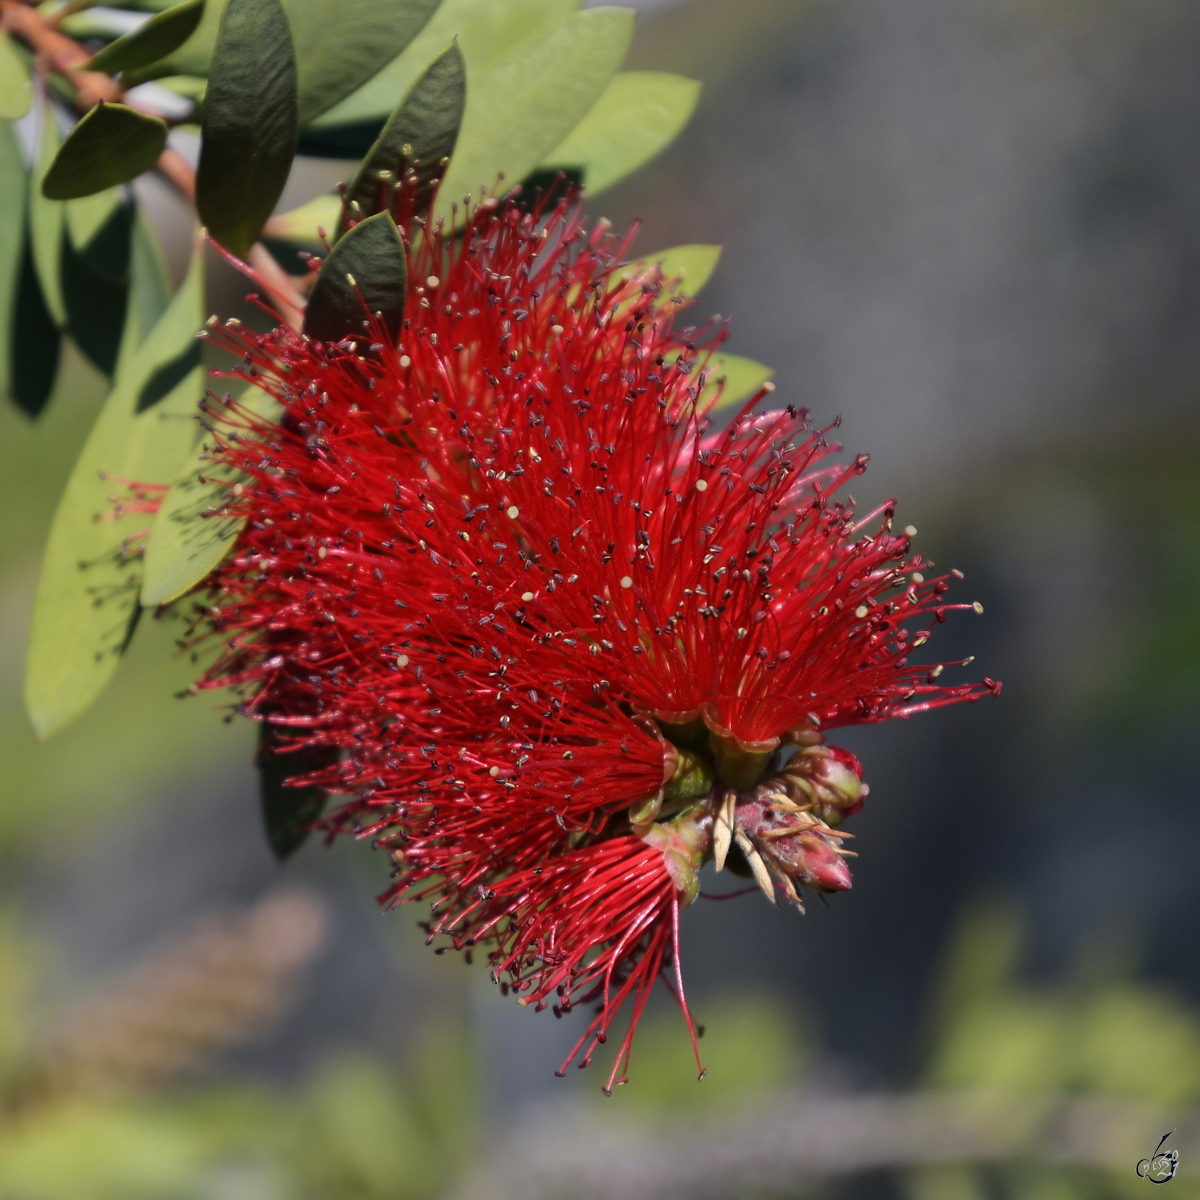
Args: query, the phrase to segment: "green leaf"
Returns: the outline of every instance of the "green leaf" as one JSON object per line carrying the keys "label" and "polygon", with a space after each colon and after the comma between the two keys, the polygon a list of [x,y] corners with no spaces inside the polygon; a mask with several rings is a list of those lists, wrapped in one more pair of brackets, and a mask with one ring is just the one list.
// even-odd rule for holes
{"label": "green leaf", "polygon": [[696,244],[685,244],[655,253],[634,261],[617,273],[618,278],[634,278],[650,271],[656,266],[660,267],[665,283],[675,291],[694,297],[699,293],[709,279],[719,260],[722,248],[718,245]]}
{"label": "green leaf", "polygon": [[[90,244],[92,255],[78,252],[65,232],[61,258],[62,284],[70,334],[75,343],[100,371],[110,375],[114,372],[121,343],[128,296],[128,276],[134,213],[132,205],[119,205]],[[98,269],[97,262],[103,263],[106,269]]]}
{"label": "green leaf", "polygon": [[327,803],[327,793],[317,786],[288,787],[286,780],[334,765],[338,758],[337,748],[307,747],[281,752],[281,742],[270,726],[264,725],[261,733],[257,764],[259,772],[261,806],[268,842],[277,859],[285,860],[305,842]]}
{"label": "green leaf", "polygon": [[125,201],[124,188],[114,187],[94,194],[67,202],[65,206],[65,218],[70,241],[75,250],[83,253],[107,224],[115,212]]}
{"label": "green leaf", "polygon": [[[432,186],[441,176],[443,163],[453,153],[466,101],[465,62],[456,43],[452,43],[430,65],[418,79],[388,121],[346,193],[346,199],[351,212],[371,214],[390,204],[390,196],[403,171],[414,167],[417,177],[417,197],[413,215],[424,215],[432,196]],[[389,172],[392,182],[385,182],[380,176]]]}
{"label": "green leaf", "polygon": [[0,125],[0,397],[11,395],[11,370],[12,324],[17,308],[17,291],[25,245],[26,175],[20,147],[11,124],[4,120]]}
{"label": "green leaf", "polygon": [[354,92],[405,49],[428,21],[438,5],[438,0],[338,0],[287,0],[287,14],[293,33],[299,82],[299,116],[302,127]]}
{"label": "green leaf", "polygon": [[368,312],[378,315],[395,342],[403,320],[407,282],[405,249],[391,213],[381,212],[357,224],[340,239],[323,263],[309,297],[304,320],[304,334],[323,342],[336,342],[349,335],[361,333]]}
{"label": "green leaf", "polygon": [[166,57],[185,43],[198,27],[204,12],[205,0],[185,0],[152,17],[137,29],[111,43],[96,54],[87,65],[87,69],[112,74],[150,65]]}
{"label": "green leaf", "polygon": [[633,27],[633,10],[612,8],[593,8],[570,16],[530,36],[482,71],[470,82],[471,96],[456,148],[437,200],[436,211],[449,217],[451,203],[481,188],[492,189],[501,175],[507,181],[501,191],[523,179],[591,109],[616,72],[627,50]]}
{"label": "green leaf", "polygon": [[342,157],[360,157],[372,143],[381,126],[424,69],[446,44],[456,37],[466,64],[468,84],[476,73],[537,30],[571,14],[578,6],[578,0],[444,0],[428,23],[404,51],[355,93],[313,122],[313,130],[330,130],[357,125],[374,126],[359,152]]}
{"label": "green leaf", "polygon": [[720,397],[716,405],[716,410],[726,409],[744,401],[756,392],[774,376],[774,370],[758,362],[743,357],[717,352],[704,369],[707,385],[701,399],[701,403],[712,397],[720,387]]}
{"label": "green leaf", "polygon": [[66,325],[66,311],[61,289],[60,268],[64,207],[60,202],[45,198],[42,189],[42,181],[58,150],[59,136],[53,113],[48,104],[42,104],[40,115],[40,139],[38,156],[30,177],[28,219],[33,258],[43,299],[55,323],[61,328]]}
{"label": "green leaf", "polygon": [[19,119],[29,110],[32,99],[32,84],[29,72],[10,41],[8,34],[0,29],[0,120],[9,121]]}
{"label": "green leaf", "polygon": [[295,209],[271,218],[270,236],[275,239],[313,247],[321,247],[323,242],[320,231],[324,229],[326,237],[332,237],[338,228],[342,211],[342,204],[339,195],[321,195]]}
{"label": "green leaf", "polygon": [[59,364],[61,334],[45,300],[34,261],[32,238],[26,237],[23,245],[15,295],[15,309],[10,325],[3,330],[10,347],[11,394],[16,405],[30,417],[38,417],[51,395]]}
{"label": "green leaf", "polygon": [[[229,489],[242,481],[242,474],[226,464],[211,462],[212,434],[207,432],[168,492],[154,520],[145,555],[141,600],[142,606],[153,607],[171,603],[200,583],[223,559],[235,543],[246,519],[222,514]],[[257,389],[249,389],[239,398],[239,405],[267,419],[275,419],[280,408],[276,399]],[[214,426],[221,423],[212,403],[207,410]]]}
{"label": "green leaf", "polygon": [[[205,77],[209,72],[228,0],[206,0],[201,20],[190,38],[162,64],[155,64],[155,74],[160,70],[175,74]],[[124,83],[141,82],[143,72],[131,71]]]}
{"label": "green leaf", "polygon": [[542,162],[542,170],[581,168],[589,196],[598,194],[631,173],[664,149],[678,134],[690,118],[699,97],[700,83],[677,75],[654,72],[619,72],[586,116]]}
{"label": "green leaf", "polygon": [[142,114],[124,105],[99,102],[79,122],[64,140],[42,181],[42,194],[51,200],[67,200],[86,196],[132,179],[153,167],[166,145],[167,127],[161,119]]}
{"label": "green leaf", "polygon": [[296,63],[287,19],[279,0],[230,0],[224,14],[206,93],[202,127],[202,143],[197,180],[197,205],[202,220],[216,241],[243,259],[258,237],[285,186],[295,152],[298,128]]}
{"label": "green leaf", "polygon": [[157,265],[140,232],[135,237],[131,303],[114,387],[100,413],[69,480],[52,525],[39,578],[26,670],[26,707],[38,737],[46,738],[85,710],[108,682],[130,638],[140,609],[138,597],[143,567],[137,541],[149,522],[146,514],[125,507],[131,481],[160,484],[174,478],[193,441],[195,426],[190,416],[203,387],[199,365],[152,409],[137,411],[142,389],[155,372],[187,350],[203,319],[203,248],[198,244],[185,282],[139,345],[148,304],[160,290]]}

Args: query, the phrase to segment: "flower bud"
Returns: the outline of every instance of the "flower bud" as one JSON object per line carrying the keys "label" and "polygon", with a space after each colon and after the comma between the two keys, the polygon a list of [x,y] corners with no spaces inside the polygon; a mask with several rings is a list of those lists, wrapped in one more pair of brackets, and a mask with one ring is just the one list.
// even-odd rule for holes
{"label": "flower bud", "polygon": [[849,890],[852,885],[851,874],[839,842],[842,835],[833,833],[829,827],[810,812],[778,807],[774,797],[780,796],[775,786],[780,780],[776,775],[740,799],[736,811],[736,822],[772,873],[802,886],[825,893]]}
{"label": "flower bud", "polygon": [[837,826],[847,817],[859,811],[870,789],[863,783],[861,766],[853,754],[837,746],[812,745],[802,748],[787,764],[778,779],[784,792],[799,802],[811,804],[814,813],[830,826]]}
{"label": "flower bud", "polygon": [[661,850],[663,854],[664,864],[679,894],[681,906],[686,907],[694,901],[699,891],[699,872],[705,858],[711,850],[713,817],[711,804],[700,802],[671,821],[652,824],[638,832],[644,842]]}

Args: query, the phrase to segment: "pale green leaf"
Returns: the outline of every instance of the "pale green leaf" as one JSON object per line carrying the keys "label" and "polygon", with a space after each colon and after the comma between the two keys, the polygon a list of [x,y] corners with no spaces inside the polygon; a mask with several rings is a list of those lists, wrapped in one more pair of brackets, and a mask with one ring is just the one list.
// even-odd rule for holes
{"label": "pale green leaf", "polygon": [[72,245],[77,252],[84,252],[112,217],[115,211],[123,203],[124,193],[121,187],[113,187],[65,203],[66,228]]}
{"label": "pale green leaf", "polygon": [[0,29],[0,120],[11,121],[22,117],[29,109],[32,99],[32,84],[30,75],[24,63],[14,48],[7,33]]}
{"label": "pale green leaf", "polygon": [[661,269],[664,284],[675,292],[695,297],[705,285],[718,263],[722,247],[718,245],[696,244],[684,244],[649,255],[634,261],[617,272],[617,278],[629,279],[648,274],[657,266]]}
{"label": "pale green leaf", "polygon": [[704,368],[707,384],[701,399],[702,403],[719,393],[719,399],[715,407],[719,410],[726,409],[748,399],[773,377],[774,370],[758,362],[743,357],[717,352]]}
{"label": "pale green leaf", "polygon": [[437,0],[315,0],[286,0],[286,9],[294,40],[299,82],[299,113],[302,126],[350,95],[405,49],[426,23],[437,6]]}
{"label": "pale green leaf", "polygon": [[427,64],[453,39],[457,38],[467,69],[468,83],[479,70],[534,32],[574,12],[579,0],[443,0],[437,11],[408,47],[365,85],[313,122],[313,129],[330,128],[378,119],[381,124],[405,95]]}
{"label": "pale green leaf", "polygon": [[269,237],[319,249],[322,245],[321,229],[327,237],[332,238],[337,230],[342,210],[341,201],[339,195],[322,195],[293,210],[271,217],[267,231]]}
{"label": "pale green leaf", "polygon": [[675,138],[690,118],[699,96],[700,83],[677,75],[654,72],[619,72],[596,103],[560,145],[547,155],[540,167],[547,170],[566,168],[582,169],[584,183],[590,196],[598,194],[649,161]]}
{"label": "pale green leaf", "polygon": [[[52,524],[39,579],[26,669],[26,707],[38,737],[47,738],[87,708],[111,677],[134,629],[143,568],[139,545],[151,520],[145,512],[129,511],[130,482],[165,483],[175,478],[195,436],[192,412],[202,389],[202,372],[198,362],[155,403],[145,407],[146,388],[192,354],[195,332],[203,322],[203,256],[198,244],[184,284],[139,346],[138,339],[146,308],[132,303],[114,386],[99,415],[73,471]],[[152,294],[159,286],[152,255],[134,254],[134,292],[145,286]]]}
{"label": "pale green leaf", "polygon": [[524,178],[591,109],[619,67],[627,51],[633,27],[633,10],[601,7],[573,14],[525,39],[469,81],[467,108],[455,150],[436,203],[436,213],[449,216],[451,203],[483,187],[490,191],[502,176],[501,193]]}
{"label": "pale green leaf", "polygon": [[11,329],[17,292],[25,232],[26,176],[19,145],[12,126],[6,120],[0,123],[0,399],[10,393],[10,356],[12,344]]}
{"label": "pale green leaf", "polygon": [[[227,515],[222,511],[229,489],[243,480],[241,473],[228,465],[211,461],[211,452],[215,444],[213,433],[207,431],[172,485],[154,519],[145,554],[141,601],[146,608],[170,603],[191,590],[217,566],[233,546],[246,519]],[[261,390],[249,388],[239,398],[238,405],[265,419],[274,420],[279,412],[278,401]],[[208,415],[217,432],[221,429],[220,411],[211,403]]]}
{"label": "pale green leaf", "polygon": [[39,151],[30,179],[29,204],[29,227],[34,262],[45,305],[59,328],[66,325],[66,311],[62,292],[60,264],[65,205],[61,201],[45,198],[42,189],[43,180],[57,153],[60,140],[53,114],[48,105],[42,105]]}

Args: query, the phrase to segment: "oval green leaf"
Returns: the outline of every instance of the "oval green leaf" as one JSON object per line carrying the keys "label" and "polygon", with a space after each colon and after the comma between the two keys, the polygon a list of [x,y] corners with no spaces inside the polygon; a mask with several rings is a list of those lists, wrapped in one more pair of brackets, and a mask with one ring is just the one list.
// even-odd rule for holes
{"label": "oval green leaf", "polygon": [[132,634],[138,614],[142,564],[138,540],[148,523],[146,514],[128,505],[129,481],[160,484],[174,478],[193,441],[195,426],[190,417],[203,386],[199,365],[158,404],[139,413],[138,398],[149,377],[188,348],[203,319],[203,257],[198,245],[184,284],[140,344],[141,325],[160,285],[153,255],[134,250],[132,319],[126,324],[116,382],[99,415],[73,471],[53,521],[39,578],[26,669],[26,707],[35,730],[44,740],[86,709],[111,677]]}
{"label": "oval green leaf", "polygon": [[33,258],[32,240],[27,238],[21,255],[11,322],[4,331],[11,349],[9,369],[11,395],[16,405],[29,416],[36,419],[51,396],[59,364],[61,333],[46,303]]}
{"label": "oval green leaf", "polygon": [[428,63],[450,41],[456,38],[466,63],[468,82],[483,68],[536,31],[569,15],[578,7],[578,0],[443,0],[434,16],[405,50],[362,87],[312,123],[314,128],[330,130],[378,123],[359,154],[367,150],[385,120]]}
{"label": "oval green leaf", "polygon": [[[413,215],[422,216],[428,209],[434,183],[440,178],[443,163],[453,153],[466,102],[466,66],[457,44],[452,43],[426,68],[389,119],[346,193],[347,206],[354,215],[370,215],[387,206],[403,170],[415,169],[417,196]],[[386,172],[390,180],[380,177]]]}
{"label": "oval green leaf", "polygon": [[618,72],[587,115],[543,161],[540,170],[580,170],[589,195],[598,194],[642,166],[672,142],[692,115],[700,93],[700,83],[677,75],[654,72]]}
{"label": "oval green leaf", "polygon": [[729,354],[716,353],[705,368],[706,386],[701,398],[701,404],[719,393],[716,410],[723,410],[745,401],[771,379],[775,373],[773,369],[753,360]]}
{"label": "oval green leaf", "polygon": [[284,861],[306,841],[325,806],[328,797],[323,789],[313,786],[288,786],[288,780],[333,765],[340,755],[335,747],[303,747],[288,751],[282,749],[283,744],[269,724],[261,729],[257,765],[259,773],[261,807],[268,842],[277,860]]}
{"label": "oval green leaf", "polygon": [[309,297],[304,320],[304,335],[326,342],[337,342],[347,336],[361,333],[368,312],[379,316],[395,343],[398,338],[404,315],[407,280],[406,252],[391,213],[381,212],[357,224],[340,239],[323,263]]}
{"label": "oval green leaf", "polygon": [[111,376],[115,368],[122,338],[128,295],[128,280],[134,212],[133,206],[121,204],[114,208],[105,224],[82,252],[75,247],[70,236],[64,236],[61,258],[61,275],[70,336],[77,346],[100,371]]}
{"label": "oval green leaf", "polygon": [[299,116],[302,127],[353,93],[404,50],[425,25],[438,6],[438,0],[324,0],[287,0],[287,14],[293,35],[299,82]]}
{"label": "oval green leaf", "polygon": [[258,237],[285,186],[295,152],[298,129],[296,63],[287,19],[279,0],[230,0],[222,19],[206,93],[202,126],[202,143],[197,180],[197,207],[212,237],[232,253],[244,258]]}
{"label": "oval green leaf", "polygon": [[13,395],[11,384],[12,352],[15,348],[12,326],[14,317],[18,310],[18,287],[25,250],[26,174],[21,152],[12,125],[4,121],[0,125],[0,397]]}
{"label": "oval green leaf", "polygon": [[152,17],[137,29],[111,43],[96,54],[87,65],[89,70],[106,72],[112,74],[147,66],[159,61],[183,45],[198,27],[204,12],[205,0],[185,0]]}
{"label": "oval green leaf", "polygon": [[523,179],[579,123],[605,90],[626,54],[633,28],[633,10],[599,7],[576,13],[528,37],[471,79],[471,96],[456,148],[439,194],[435,210],[449,219],[451,202],[461,203],[464,194],[477,194],[479,188],[493,189],[501,176],[506,182],[501,191]]}
{"label": "oval green leaf", "polygon": [[131,180],[153,167],[166,146],[167,126],[161,119],[140,113],[124,105],[99,102],[83,117],[62,143],[42,182],[42,194],[50,200],[68,200],[89,195]]}
{"label": "oval green leaf", "polygon": [[[230,488],[240,482],[243,476],[228,465],[211,461],[212,433],[207,431],[167,494],[154,519],[145,555],[141,602],[146,608],[169,604],[193,589],[221,562],[236,541],[246,519],[225,514],[223,510]],[[276,399],[257,389],[249,389],[239,398],[239,405],[265,418],[274,419],[280,410]],[[215,404],[209,404],[209,419],[219,428],[220,415]]]}
{"label": "oval green leaf", "polygon": [[634,278],[652,271],[656,266],[661,269],[664,282],[675,292],[693,297],[697,295],[711,276],[719,260],[722,248],[718,245],[696,244],[684,244],[649,255],[634,261],[617,273],[617,278]]}
{"label": "oval green leaf", "polygon": [[29,110],[32,100],[32,82],[28,69],[13,46],[7,33],[0,29],[0,120],[10,121],[19,119]]}

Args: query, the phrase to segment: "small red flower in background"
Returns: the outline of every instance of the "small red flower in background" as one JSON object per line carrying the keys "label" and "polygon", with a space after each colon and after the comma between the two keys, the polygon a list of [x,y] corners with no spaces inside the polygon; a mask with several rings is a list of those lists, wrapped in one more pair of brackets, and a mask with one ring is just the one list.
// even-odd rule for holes
{"label": "small red flower in background", "polygon": [[375,839],[396,863],[389,901],[430,899],[429,941],[443,935],[457,949],[486,944],[494,978],[537,1009],[599,1004],[572,1056],[587,1063],[628,999],[633,1013],[607,1086],[626,1071],[634,1028],[655,981],[662,978],[687,1012],[678,960],[678,912],[697,897],[699,868],[710,856],[753,873],[769,897],[850,887],[839,823],[867,794],[854,756],[823,744],[826,729],[910,714],[1000,690],[996,683],[941,685],[942,666],[909,661],[947,611],[945,577],[926,578],[907,534],[891,532],[892,505],[861,517],[841,491],[866,465],[836,463],[825,433],[794,409],[755,411],[765,388],[721,430],[707,416],[719,393],[705,372],[724,327],[675,330],[679,305],[657,270],[636,274],[617,265],[630,242],[584,227],[576,205],[564,201],[546,215],[491,201],[476,211],[461,242],[435,234],[410,245],[408,317],[396,348],[375,334],[325,347],[282,328],[261,336],[227,326],[222,340],[245,359],[245,373],[283,404],[279,423],[263,422],[232,404],[216,456],[244,473],[227,509],[249,519],[234,553],[213,576],[205,622],[226,645],[203,685],[244,687],[244,712],[272,724],[281,750],[320,747],[339,754],[335,765],[296,779],[351,797],[325,824]]}

